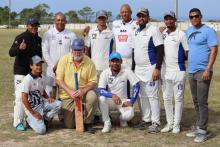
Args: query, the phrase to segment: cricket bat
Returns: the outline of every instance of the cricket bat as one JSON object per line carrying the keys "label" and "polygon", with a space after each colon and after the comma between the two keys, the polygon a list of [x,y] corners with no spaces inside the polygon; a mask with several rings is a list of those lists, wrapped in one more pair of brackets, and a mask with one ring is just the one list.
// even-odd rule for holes
{"label": "cricket bat", "polygon": [[[79,132],[84,132],[84,128],[83,117],[82,100],[81,97],[79,100],[78,98],[75,102],[75,117],[76,131]],[[78,81],[78,73],[74,73],[75,88],[76,92],[79,88]]]}

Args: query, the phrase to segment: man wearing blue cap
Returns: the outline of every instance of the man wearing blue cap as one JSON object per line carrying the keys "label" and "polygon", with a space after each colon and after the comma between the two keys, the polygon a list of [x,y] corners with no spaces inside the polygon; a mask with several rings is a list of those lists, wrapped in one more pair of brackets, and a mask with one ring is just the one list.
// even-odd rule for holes
{"label": "man wearing blue cap", "polygon": [[[111,128],[111,123],[109,115],[109,110],[111,107],[119,110],[121,114],[120,117],[120,125],[123,127],[127,127],[127,121],[131,120],[133,118],[134,114],[133,106],[138,95],[140,87],[138,78],[135,75],[131,70],[131,69],[121,66],[122,62],[122,59],[120,54],[116,52],[112,52],[109,58],[109,63],[110,67],[106,69],[102,72],[100,76],[98,88],[100,97],[99,100],[99,105],[102,115],[102,117],[104,124],[102,131],[104,133],[110,132]],[[130,98],[131,99],[128,99],[127,88],[127,81],[128,79],[133,87],[133,92]],[[108,90],[105,88],[108,87]]]}
{"label": "man wearing blue cap", "polygon": [[25,130],[24,127],[24,119],[23,121],[24,115],[24,110],[22,104],[20,100],[20,97],[17,97],[16,93],[18,93],[15,91],[19,90],[19,85],[22,81],[25,76],[26,75],[31,71],[30,66],[30,58],[36,55],[37,55],[42,58],[41,39],[38,35],[38,26],[40,25],[37,19],[33,17],[30,17],[27,22],[27,30],[16,37],[9,51],[9,55],[12,57],[15,57],[14,68],[14,86],[16,98],[15,100],[14,113],[14,124],[13,124],[17,131],[21,131]]}
{"label": "man wearing blue cap", "polygon": [[[63,103],[62,102],[62,106],[61,110],[64,118],[64,126],[67,128],[74,128],[75,126],[75,119],[74,102],[76,99],[83,98],[82,100],[85,102],[85,106],[84,111],[85,111],[84,120],[85,130],[89,132],[90,133],[95,133],[95,131],[92,126],[92,124],[94,117],[94,112],[97,106],[97,96],[94,90],[96,87],[97,82],[97,78],[96,69],[94,64],[89,57],[85,56],[84,53],[85,46],[83,40],[78,38],[73,41],[71,48],[72,48],[72,52],[62,57],[61,58],[58,63],[56,73],[56,82],[59,87],[59,97]],[[74,76],[74,73],[78,73],[78,77],[79,89],[76,91]]]}

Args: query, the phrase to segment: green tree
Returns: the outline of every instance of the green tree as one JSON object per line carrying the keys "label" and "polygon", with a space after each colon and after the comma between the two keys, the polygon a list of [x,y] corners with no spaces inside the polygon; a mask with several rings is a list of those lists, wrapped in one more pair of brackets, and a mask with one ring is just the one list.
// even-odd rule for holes
{"label": "green tree", "polygon": [[108,20],[111,21],[112,19],[112,12],[111,11],[107,11]]}
{"label": "green tree", "polygon": [[89,7],[85,7],[78,11],[79,14],[85,22],[91,22],[91,20],[94,14],[93,10]]}
{"label": "green tree", "polygon": [[116,17],[117,20],[121,19],[121,15],[119,13]]}
{"label": "green tree", "polygon": [[79,21],[79,18],[77,12],[73,10],[71,10],[66,13],[65,14],[67,17],[67,21],[73,23],[74,21],[74,23]]}

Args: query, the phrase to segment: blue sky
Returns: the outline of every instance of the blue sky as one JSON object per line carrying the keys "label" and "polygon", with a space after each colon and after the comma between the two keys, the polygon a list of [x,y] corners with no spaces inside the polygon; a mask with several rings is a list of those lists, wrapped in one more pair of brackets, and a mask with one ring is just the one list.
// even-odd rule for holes
{"label": "blue sky", "polygon": [[[73,9],[74,10],[78,10],[86,6],[90,7],[95,11],[102,9],[108,10],[112,11],[114,16],[115,16],[119,13],[120,5],[127,3],[132,7],[133,11],[133,16],[135,17],[136,12],[138,8],[143,7],[145,7],[149,9],[152,18],[161,19],[163,18],[163,14],[165,11],[172,10],[175,8],[174,3],[175,0],[11,0],[12,2],[12,11],[20,12],[23,8],[31,8],[39,4],[44,3],[48,4],[50,6],[50,10],[48,11],[54,12],[63,11],[61,12],[66,12]],[[220,20],[220,12],[219,8],[220,4],[220,0],[178,0],[179,2],[179,19],[184,20],[188,19],[188,12],[191,8],[196,7],[198,8],[202,11],[204,20],[211,19],[216,19]],[[2,7],[8,5],[8,0],[0,0],[0,6]]]}

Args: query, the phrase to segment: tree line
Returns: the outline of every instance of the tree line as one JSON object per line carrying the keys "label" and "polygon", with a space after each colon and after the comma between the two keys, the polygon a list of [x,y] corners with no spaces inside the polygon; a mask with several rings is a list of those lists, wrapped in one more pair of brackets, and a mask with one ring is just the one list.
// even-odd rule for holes
{"label": "tree line", "polygon": [[[39,20],[41,24],[52,24],[54,19],[54,13],[49,11],[50,10],[50,6],[48,4],[42,3],[44,4],[40,4],[32,8],[25,8],[21,11],[18,13],[13,11],[9,13],[10,10],[8,6],[2,7],[0,7],[0,25],[8,25],[9,23],[9,16],[10,14],[11,22],[11,26],[16,26],[19,24],[26,24],[27,19],[32,16],[33,16]],[[68,23],[83,23],[88,22],[86,23],[93,22],[94,22],[95,18],[95,12],[90,7],[86,6],[87,7],[84,7],[78,11],[72,10],[70,10],[67,12],[65,14],[67,18]],[[111,20],[112,18],[112,13],[111,11],[107,11],[109,19]],[[118,14],[116,18],[120,18],[120,14],[119,16]]]}

